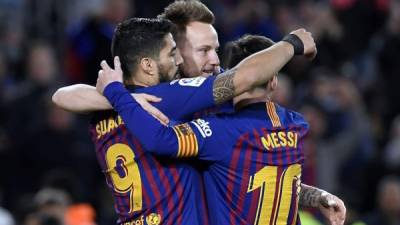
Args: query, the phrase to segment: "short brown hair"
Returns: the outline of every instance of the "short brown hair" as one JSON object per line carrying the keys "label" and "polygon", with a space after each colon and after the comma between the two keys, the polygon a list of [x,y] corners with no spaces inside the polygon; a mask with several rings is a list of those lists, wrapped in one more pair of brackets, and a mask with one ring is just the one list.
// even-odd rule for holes
{"label": "short brown hair", "polygon": [[250,35],[246,34],[237,40],[233,41],[227,43],[224,52],[224,60],[223,64],[224,68],[228,69],[233,67],[237,65],[241,61],[252,54],[262,50],[270,47],[275,44],[272,40],[266,37],[257,35]]}
{"label": "short brown hair", "polygon": [[213,24],[215,19],[214,14],[208,9],[206,5],[205,5],[199,1],[195,0],[186,0],[188,1],[181,0],[177,0],[169,5],[165,8],[163,13],[158,16],[160,18],[167,19],[171,21],[176,27],[174,34],[174,39],[179,39],[186,31],[186,26],[191,22],[201,22],[211,24]]}

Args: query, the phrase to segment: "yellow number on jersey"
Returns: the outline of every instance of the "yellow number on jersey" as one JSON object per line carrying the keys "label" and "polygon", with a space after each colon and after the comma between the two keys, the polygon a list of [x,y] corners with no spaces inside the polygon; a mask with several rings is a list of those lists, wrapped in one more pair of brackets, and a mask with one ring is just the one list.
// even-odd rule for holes
{"label": "yellow number on jersey", "polygon": [[[107,151],[106,156],[107,167],[113,183],[116,192],[124,194],[129,194],[130,202],[130,208],[129,213],[143,209],[142,208],[142,189],[141,178],[138,166],[135,161],[135,155],[131,148],[127,144],[113,144]],[[117,166],[121,166],[124,171],[125,176],[121,177],[116,170]]]}
{"label": "yellow number on jersey", "polygon": [[[254,225],[269,225],[272,220],[272,224],[281,225],[285,224],[286,225],[289,213],[291,200],[292,199],[293,181],[300,182],[301,167],[298,163],[290,166],[278,177],[278,166],[265,166],[254,175],[250,177],[248,189],[247,193],[248,193],[260,188],[260,195]],[[277,199],[274,205],[274,199],[277,194]],[[301,185],[298,182],[297,185]],[[297,211],[297,204],[296,209]]]}

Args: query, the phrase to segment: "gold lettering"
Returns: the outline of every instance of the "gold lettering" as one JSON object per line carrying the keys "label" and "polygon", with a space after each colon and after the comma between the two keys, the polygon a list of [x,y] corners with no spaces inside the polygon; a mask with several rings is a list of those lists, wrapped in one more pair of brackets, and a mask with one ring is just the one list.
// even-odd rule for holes
{"label": "gold lettering", "polygon": [[113,118],[110,118],[108,121],[107,133],[108,132],[109,132],[115,128],[117,127]]}
{"label": "gold lettering", "polygon": [[288,146],[290,147],[294,147],[294,143],[295,144],[293,139],[294,137],[294,133],[292,132],[288,132],[288,136],[287,134],[288,138]]}
{"label": "gold lettering", "polygon": [[298,133],[290,131],[286,132],[281,131],[279,132],[273,132],[269,134],[265,137],[262,137],[261,140],[264,148],[268,150],[272,150],[272,148],[286,147],[290,147],[297,148],[298,137]]}
{"label": "gold lettering", "polygon": [[278,132],[278,136],[280,140],[280,143],[282,147],[286,147],[287,146],[286,133],[284,132]]}
{"label": "gold lettering", "polygon": [[104,135],[107,133],[106,126],[106,120],[101,120],[103,121],[100,121],[101,134]]}
{"label": "gold lettering", "polygon": [[118,126],[124,123],[122,120],[123,119],[119,116],[116,118],[110,117],[110,118],[106,120],[102,120],[97,123],[96,126],[97,139],[113,130],[113,129],[118,128]]}
{"label": "gold lettering", "polygon": [[118,120],[117,124],[119,125],[124,124],[124,123],[121,117],[119,115],[118,117],[117,121]]}
{"label": "gold lettering", "polygon": [[274,147],[270,136],[268,135],[267,134],[267,139],[264,137],[261,138],[262,143],[265,149],[266,148],[268,150],[272,150],[270,149]]}
{"label": "gold lettering", "polygon": [[273,144],[274,142],[274,147],[277,148],[281,147],[280,142],[279,144],[279,140],[277,136],[276,132],[274,132],[270,134],[272,136]]}

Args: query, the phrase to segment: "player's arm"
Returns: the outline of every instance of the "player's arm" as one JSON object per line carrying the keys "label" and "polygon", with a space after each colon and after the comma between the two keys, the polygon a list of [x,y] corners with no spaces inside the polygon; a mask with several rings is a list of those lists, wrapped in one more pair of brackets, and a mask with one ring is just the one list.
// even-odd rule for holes
{"label": "player's arm", "polygon": [[52,101],[59,107],[68,111],[80,113],[95,111],[100,110],[104,110],[113,109],[105,97],[101,95],[97,92],[95,87],[89,85],[83,84],[76,84],[60,88],[54,93],[52,97]]}
{"label": "player's arm", "polygon": [[139,141],[143,145],[143,149],[157,154],[172,156],[173,157],[178,155],[179,147],[180,143],[173,127],[164,126],[156,120],[142,108],[136,100],[136,99],[131,96],[128,90],[126,90],[121,82],[112,82],[105,87],[103,94],[108,100],[121,117],[126,127]]}
{"label": "player's arm", "polygon": [[[77,84],[58,89],[52,96],[52,101],[59,107],[69,111],[81,113],[86,113],[91,111],[102,110],[107,110],[112,109],[111,105],[105,97],[101,95],[97,92],[95,87],[89,85],[83,84]],[[144,94],[132,94],[132,96],[137,96],[138,102],[143,108],[145,110],[153,116],[163,124],[168,124],[169,120],[161,111],[151,105],[149,102],[160,102],[162,99],[152,95]],[[91,101],[87,101],[88,98]]]}
{"label": "player's arm", "polygon": [[[121,117],[130,133],[134,135],[142,145],[144,150],[157,154],[172,157],[199,157],[205,160],[217,160],[224,154],[214,151],[208,151],[205,147],[206,144],[220,143],[221,149],[225,149],[222,145],[229,142],[221,143],[220,140],[213,139],[211,128],[206,121],[201,121],[198,120],[172,126],[163,126],[143,109],[137,102],[124,87],[121,82],[112,82],[106,86],[103,93]],[[217,136],[225,140],[223,133]],[[99,77],[102,77],[100,73]]]}
{"label": "player's arm", "polygon": [[307,32],[303,29],[299,29],[286,36],[283,40],[266,49],[251,55],[243,60],[235,67],[217,76],[215,81],[213,90],[214,100],[217,104],[222,103],[234,97],[252,89],[269,81],[295,54],[313,58],[317,52],[314,40],[309,32]]}
{"label": "player's arm", "polygon": [[[213,82],[212,91],[214,103],[219,104],[231,99],[236,96],[253,88],[258,85],[265,83],[270,79],[293,57],[294,53],[308,55],[316,53],[315,44],[311,34],[303,29],[293,31],[291,37],[297,38],[297,42],[292,42],[288,39],[280,42],[267,49],[254,54],[245,59],[234,68],[219,75]],[[96,110],[102,110],[107,104],[105,99],[91,88],[84,86],[80,86],[80,89],[74,88],[66,88],[61,92],[54,94],[55,103],[60,106],[71,111],[79,111],[77,112]],[[75,104],[71,105],[71,98],[65,96],[79,96],[74,102]],[[77,94],[67,93],[70,91],[81,91],[81,94]],[[64,95],[64,97],[58,95]]]}
{"label": "player's arm", "polygon": [[346,213],[346,209],[343,201],[336,196],[325,191],[309,185],[301,184],[301,191],[299,197],[299,205],[303,207],[309,207],[318,208],[324,216],[329,222],[330,224],[335,225],[343,225],[345,220]]}

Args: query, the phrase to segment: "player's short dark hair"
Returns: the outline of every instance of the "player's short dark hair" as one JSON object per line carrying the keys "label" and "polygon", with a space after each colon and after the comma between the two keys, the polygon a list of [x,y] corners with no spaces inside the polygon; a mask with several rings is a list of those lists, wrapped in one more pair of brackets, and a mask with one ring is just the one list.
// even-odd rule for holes
{"label": "player's short dark hair", "polygon": [[145,57],[153,58],[158,61],[160,52],[165,45],[164,39],[167,34],[172,32],[173,26],[171,22],[165,19],[157,18],[159,19],[139,18],[131,18],[119,23],[113,35],[111,50],[113,57],[118,56],[120,57],[124,80],[128,79],[136,73],[137,67],[141,59]]}
{"label": "player's short dark hair", "polygon": [[255,35],[245,35],[237,40],[233,41],[227,43],[224,52],[224,57],[223,66],[228,69],[233,67],[237,65],[241,61],[252,54],[262,50],[270,47],[276,43],[268,38],[263,36]]}
{"label": "player's short dark hair", "polygon": [[188,1],[181,0],[177,0],[169,5],[165,8],[163,13],[157,17],[170,20],[176,27],[174,34],[174,38],[177,39],[181,38],[186,32],[186,26],[191,22],[201,22],[209,24],[213,24],[215,20],[214,14],[208,9],[206,5],[205,5],[199,1],[195,0],[186,0]]}

